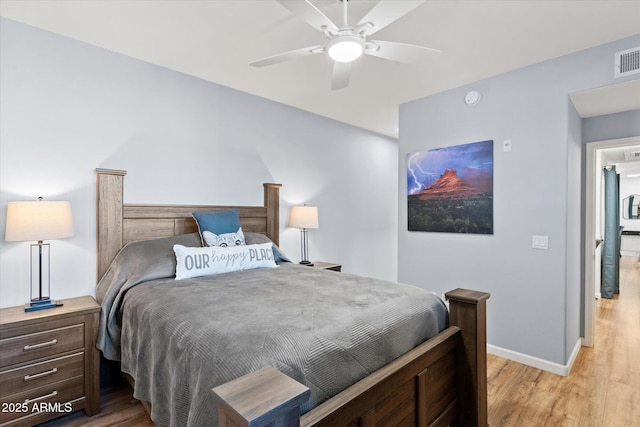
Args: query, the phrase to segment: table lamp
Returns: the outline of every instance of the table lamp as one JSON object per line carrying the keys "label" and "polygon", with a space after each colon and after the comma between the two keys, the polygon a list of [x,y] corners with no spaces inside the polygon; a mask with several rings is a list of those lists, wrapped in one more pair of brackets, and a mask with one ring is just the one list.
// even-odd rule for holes
{"label": "table lamp", "polygon": [[295,206],[291,207],[289,227],[300,228],[301,234],[301,259],[300,264],[311,266],[312,265],[308,258],[308,229],[318,229],[318,212],[317,207],[309,206],[303,205],[305,206]]}
{"label": "table lamp", "polygon": [[74,235],[71,210],[69,201],[44,201],[41,196],[37,201],[16,201],[8,203],[7,209],[5,241],[38,241],[31,245],[31,302],[25,306],[25,311],[31,311],[52,308],[61,304],[50,299],[50,269],[49,261],[50,245],[42,242],[45,240],[66,238]]}

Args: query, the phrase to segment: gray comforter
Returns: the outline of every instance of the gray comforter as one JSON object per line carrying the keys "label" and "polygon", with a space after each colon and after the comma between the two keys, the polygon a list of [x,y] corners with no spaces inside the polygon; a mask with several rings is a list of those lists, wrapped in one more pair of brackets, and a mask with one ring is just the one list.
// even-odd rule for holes
{"label": "gray comforter", "polygon": [[97,288],[97,297],[102,306],[98,346],[107,358],[121,361],[123,371],[135,378],[134,397],[152,402],[152,419],[161,425],[182,426],[217,426],[217,414],[211,391],[213,387],[265,366],[273,366],[311,389],[311,399],[301,408],[305,412],[391,361],[447,327],[447,313],[443,302],[432,294],[416,287],[285,263],[276,268],[244,271],[179,281],[174,280],[175,264],[172,248],[173,243],[197,246],[197,236],[188,235],[131,244],[122,250]]}

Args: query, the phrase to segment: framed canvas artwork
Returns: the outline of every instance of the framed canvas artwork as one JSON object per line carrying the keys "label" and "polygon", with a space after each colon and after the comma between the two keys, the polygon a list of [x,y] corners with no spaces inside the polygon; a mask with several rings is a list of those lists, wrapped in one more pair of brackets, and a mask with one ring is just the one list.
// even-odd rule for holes
{"label": "framed canvas artwork", "polygon": [[409,231],[447,232],[454,233],[493,234],[493,140],[477,142],[407,154],[407,178],[408,224]]}

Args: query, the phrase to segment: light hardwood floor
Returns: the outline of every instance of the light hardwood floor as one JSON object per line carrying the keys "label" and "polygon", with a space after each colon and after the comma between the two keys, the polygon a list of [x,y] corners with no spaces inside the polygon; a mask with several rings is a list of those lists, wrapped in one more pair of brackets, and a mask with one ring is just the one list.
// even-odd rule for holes
{"label": "light hardwood floor", "polygon": [[620,297],[610,300],[601,298],[596,304],[595,346],[591,348],[582,347],[569,376],[563,377],[490,355],[488,359],[488,386],[489,420],[491,426],[524,426],[629,427],[640,426],[640,262],[631,257],[623,257],[621,261]]}
{"label": "light hardwood floor", "polygon": [[[640,427],[640,262],[631,257],[623,257],[621,264],[621,296],[611,300],[602,299],[597,301],[596,325],[595,332],[596,339],[594,348],[582,348],[568,377],[563,377],[490,355],[488,359],[488,389],[489,425],[500,427],[574,427]],[[102,404],[101,413],[91,418],[86,417],[82,411],[44,424],[48,427],[57,426],[65,427],[88,426],[94,427],[111,426],[121,426],[142,427],[153,426],[141,404],[133,399],[131,389],[126,383],[101,391]]]}

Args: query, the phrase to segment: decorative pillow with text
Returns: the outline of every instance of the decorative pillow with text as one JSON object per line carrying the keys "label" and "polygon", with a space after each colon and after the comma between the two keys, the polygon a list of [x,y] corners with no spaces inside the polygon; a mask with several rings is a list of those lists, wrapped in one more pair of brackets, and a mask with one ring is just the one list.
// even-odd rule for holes
{"label": "decorative pillow with text", "polygon": [[173,246],[176,257],[176,280],[184,279],[259,268],[273,268],[278,266],[275,262],[271,243],[226,247],[215,246],[209,247],[187,247],[177,244]]}

